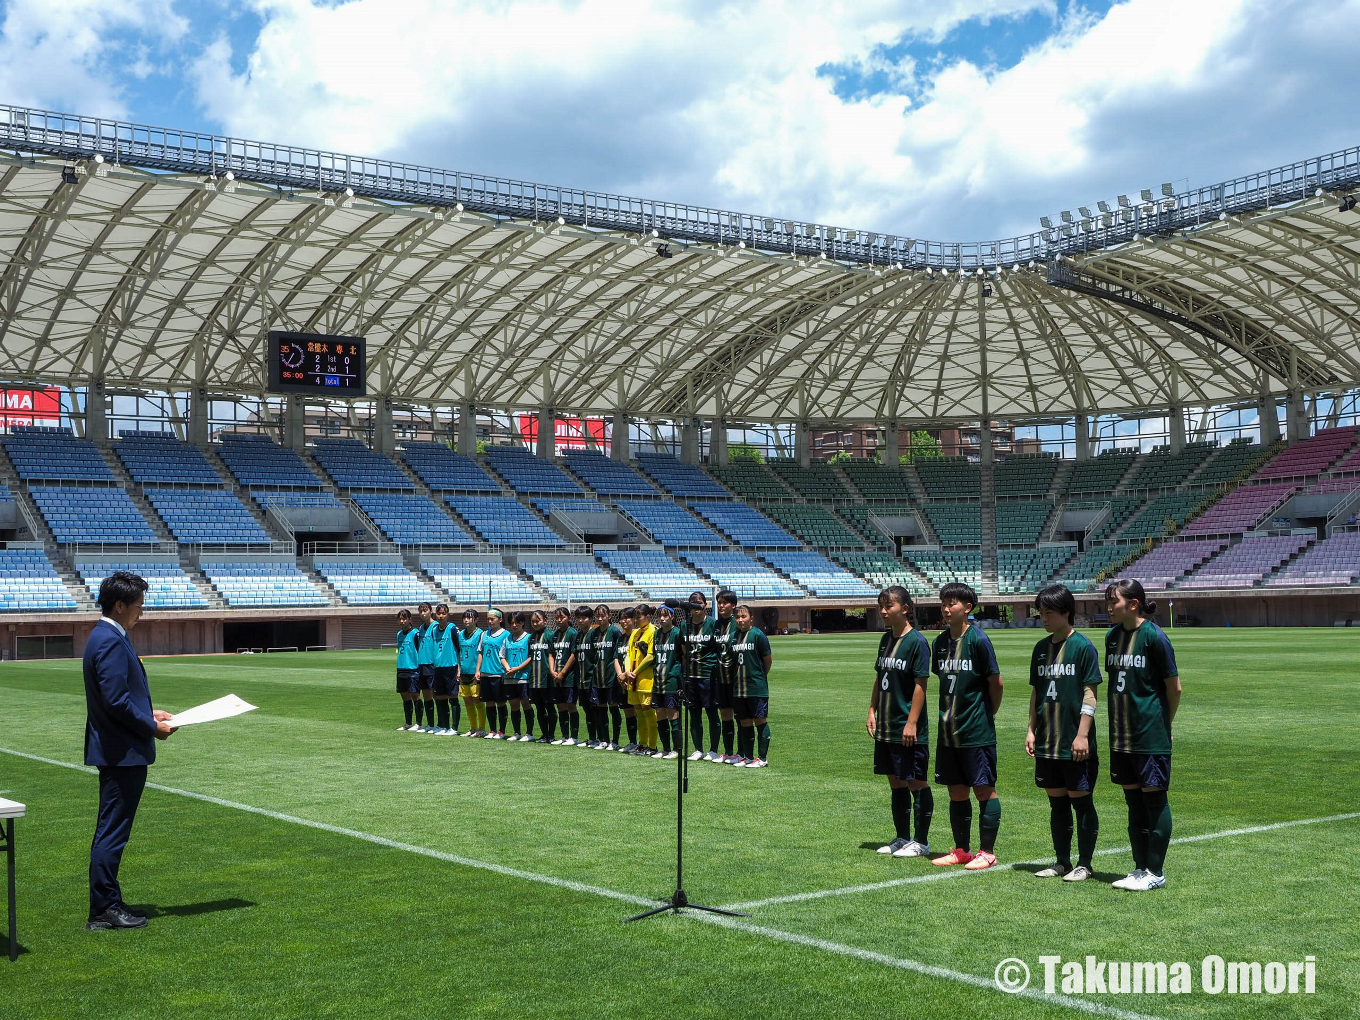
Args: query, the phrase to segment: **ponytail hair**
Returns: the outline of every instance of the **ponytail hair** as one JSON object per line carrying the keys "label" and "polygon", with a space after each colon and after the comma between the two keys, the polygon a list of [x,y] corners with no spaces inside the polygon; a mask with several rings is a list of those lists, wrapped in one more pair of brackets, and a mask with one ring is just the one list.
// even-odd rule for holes
{"label": "ponytail hair", "polygon": [[904,586],[892,585],[883,589],[878,596],[878,601],[880,605],[886,600],[895,600],[905,609],[908,622],[913,622],[914,614],[914,605],[910,593]]}
{"label": "ponytail hair", "polygon": [[1108,602],[1117,594],[1127,602],[1136,600],[1139,605],[1139,614],[1148,619],[1155,615],[1158,609],[1158,603],[1154,600],[1149,600],[1140,581],[1128,578],[1114,580],[1109,583],[1105,590],[1105,597]]}

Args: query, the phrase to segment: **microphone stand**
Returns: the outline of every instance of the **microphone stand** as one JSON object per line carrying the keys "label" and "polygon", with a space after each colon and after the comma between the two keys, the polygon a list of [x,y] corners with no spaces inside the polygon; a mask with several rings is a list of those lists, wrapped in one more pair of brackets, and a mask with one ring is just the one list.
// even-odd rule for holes
{"label": "microphone stand", "polygon": [[623,919],[623,923],[629,923],[667,912],[677,913],[683,908],[698,910],[720,915],[745,918],[748,914],[690,902],[683,888],[682,878],[683,870],[683,801],[688,788],[688,761],[689,749],[688,742],[690,705],[687,698],[682,698],[682,745],[677,761],[677,793],[676,797],[677,815],[676,844],[676,887],[669,900],[660,906],[637,915]]}

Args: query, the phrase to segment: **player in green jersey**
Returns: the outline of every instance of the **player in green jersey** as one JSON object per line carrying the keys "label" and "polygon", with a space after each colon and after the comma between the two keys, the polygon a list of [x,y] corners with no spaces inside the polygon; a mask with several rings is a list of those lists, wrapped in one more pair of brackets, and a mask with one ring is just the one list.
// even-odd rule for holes
{"label": "player in green jersey", "polygon": [[593,612],[588,606],[578,606],[574,612],[575,626],[579,635],[577,669],[578,704],[585,717],[587,738],[583,746],[590,749],[598,749],[603,745],[607,745],[607,738],[597,719],[603,714],[596,702],[595,691],[595,642],[597,635]]}
{"label": "player in green jersey", "polygon": [[537,708],[542,728],[542,734],[536,742],[547,743],[554,739],[556,726],[556,715],[552,707],[552,687],[555,670],[554,653],[556,638],[554,630],[547,627],[547,614],[541,610],[534,610],[530,616],[530,624],[528,692],[530,702]]}
{"label": "player in green jersey", "polygon": [[[949,854],[931,860],[937,867],[963,864],[970,870],[982,870],[996,864],[994,849],[1002,808],[995,787],[997,772],[995,714],[1002,700],[1002,680],[991,643],[982,630],[970,624],[969,618],[978,603],[975,591],[964,583],[952,582],[942,587],[939,601],[948,628],[937,637],[932,650],[933,670],[939,679],[939,723],[935,765],[935,783],[949,788],[951,825],[955,846]],[[969,852],[972,813],[970,791],[979,803],[979,852]]]}
{"label": "player in green jersey", "polygon": [[1149,618],[1157,612],[1157,602],[1148,600],[1140,582],[1126,578],[1112,582],[1104,593],[1112,625],[1105,640],[1105,667],[1111,684],[1107,697],[1109,711],[1110,773],[1112,781],[1123,788],[1128,809],[1129,829],[1135,868],[1127,877],[1113,883],[1115,888],[1131,891],[1146,891],[1165,886],[1164,863],[1172,832],[1172,818],[1168,800],[1172,744],[1172,723],[1180,702],[1182,689],[1172,647],[1164,632]]}
{"label": "player in green jersey", "polygon": [[[1098,835],[1098,818],[1092,796],[1099,768],[1094,721],[1098,686],[1102,681],[1098,654],[1089,640],[1074,630],[1075,600],[1070,590],[1060,584],[1043,588],[1036,597],[1039,619],[1047,635],[1037,643],[1031,656],[1029,722],[1025,743],[1026,752],[1035,759],[1035,783],[1047,792],[1050,808],[1050,826],[1057,863],[1035,873],[1039,878],[1061,877],[1071,883],[1092,877],[1092,858]],[[1071,860],[1074,811],[1076,816],[1078,862],[1074,869]]]}
{"label": "player in green jersey", "polygon": [[580,634],[572,624],[572,613],[564,607],[558,607],[554,614],[554,663],[552,697],[562,725],[562,737],[555,742],[565,746],[580,746],[577,684],[579,671],[578,664],[578,650],[580,642]]}
{"label": "player in green jersey", "polygon": [[682,670],[680,658],[680,630],[675,624],[677,605],[674,600],[668,600],[657,608],[656,618],[654,678],[651,704],[656,713],[660,744],[659,756],[666,759],[678,758],[681,739],[679,694]]}
{"label": "player in green jersey", "polygon": [[768,722],[769,689],[768,680],[772,664],[772,652],[766,635],[754,625],[754,617],[750,606],[738,605],[735,611],[737,638],[730,647],[733,663],[732,699],[740,721],[741,747],[738,756],[728,756],[723,760],[749,768],[767,768],[771,734]]}
{"label": "player in green jersey", "polygon": [[626,637],[622,629],[612,622],[612,615],[607,604],[598,604],[595,609],[596,630],[595,649],[595,698],[600,710],[598,721],[601,739],[605,739],[606,711],[612,716],[612,737],[598,749],[620,750],[619,741],[622,718],[620,709],[622,689],[619,679],[622,670],[618,663],[621,648],[626,651]]}
{"label": "player in green jersey", "polygon": [[724,588],[717,593],[715,600],[718,618],[715,633],[718,643],[718,666],[715,681],[715,700],[720,718],[723,746],[723,753],[718,759],[725,764],[746,764],[749,759],[742,757],[734,752],[735,723],[733,686],[735,678],[735,660],[731,649],[734,642],[738,639],[735,615],[738,599],[732,590]]}
{"label": "player in green jersey", "polygon": [[[877,852],[900,857],[926,856],[929,852],[928,834],[933,812],[933,794],[927,779],[929,760],[929,723],[925,707],[927,686],[931,670],[931,649],[925,637],[912,626],[913,604],[908,591],[902,586],[888,586],[878,596],[878,606],[886,628],[880,640],[866,728],[874,742],[874,773],[888,776],[895,838]],[[915,839],[911,830],[915,822]]]}
{"label": "player in green jersey", "polygon": [[[691,593],[687,602],[688,618],[681,624],[684,671],[684,695],[689,714],[690,734],[695,747],[688,760],[721,761],[722,757],[718,752],[719,731],[717,705],[717,694],[719,646],[716,621],[709,615],[707,596],[699,590]],[[703,712],[709,718],[709,751],[703,751]]]}

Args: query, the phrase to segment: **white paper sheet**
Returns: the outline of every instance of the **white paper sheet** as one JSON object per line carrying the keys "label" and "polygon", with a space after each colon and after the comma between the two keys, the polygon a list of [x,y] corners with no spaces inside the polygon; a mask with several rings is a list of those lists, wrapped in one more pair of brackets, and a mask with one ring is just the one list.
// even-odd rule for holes
{"label": "white paper sheet", "polygon": [[169,721],[174,728],[230,718],[257,709],[232,693],[223,697],[173,715]]}

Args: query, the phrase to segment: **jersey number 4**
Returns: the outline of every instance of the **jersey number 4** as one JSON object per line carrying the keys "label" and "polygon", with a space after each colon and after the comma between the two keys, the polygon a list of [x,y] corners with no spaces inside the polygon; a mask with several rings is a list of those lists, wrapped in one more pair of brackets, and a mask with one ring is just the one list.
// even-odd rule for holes
{"label": "jersey number 4", "polygon": [[1056,681],[1050,680],[1046,693],[1046,698],[1050,700],[1056,700],[1057,696]]}

